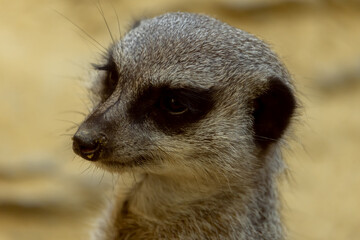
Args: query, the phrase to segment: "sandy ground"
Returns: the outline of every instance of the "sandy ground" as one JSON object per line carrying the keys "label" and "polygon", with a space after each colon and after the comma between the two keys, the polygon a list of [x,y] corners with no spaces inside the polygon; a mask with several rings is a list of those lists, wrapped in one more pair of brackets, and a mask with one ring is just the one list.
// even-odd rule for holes
{"label": "sandy ground", "polygon": [[[15,1],[0,0],[0,203],[0,239],[86,239],[92,217],[96,215],[108,191],[112,190],[112,178],[93,168],[79,158],[74,158],[70,148],[70,135],[74,130],[74,124],[80,122],[83,116],[70,111],[86,112],[89,105],[83,85],[89,75],[90,63],[99,59],[99,51],[91,39],[74,25],[78,25],[105,47],[111,42],[103,21],[93,1],[47,1],[43,0]],[[303,106],[289,147],[284,154],[289,165],[289,173],[282,181],[281,188],[284,204],[284,219],[289,229],[291,239],[319,239],[323,240],[360,239],[360,65],[360,1],[338,1],[226,0],[201,0],[107,1],[103,0],[103,5],[106,16],[114,34],[118,35],[116,15],[113,9],[117,10],[123,34],[134,19],[144,16],[151,16],[170,11],[188,11],[206,13],[255,34],[270,43],[289,68],[294,77]]]}

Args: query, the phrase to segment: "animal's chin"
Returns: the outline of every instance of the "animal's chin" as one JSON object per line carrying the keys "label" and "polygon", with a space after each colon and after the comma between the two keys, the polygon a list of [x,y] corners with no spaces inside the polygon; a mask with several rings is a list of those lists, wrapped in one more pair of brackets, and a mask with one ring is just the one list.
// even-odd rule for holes
{"label": "animal's chin", "polygon": [[123,161],[107,160],[101,160],[96,162],[96,163],[98,166],[111,172],[117,172],[122,171],[120,172],[126,171],[126,169],[134,168],[137,167],[141,167],[146,162],[143,160],[136,159],[134,160]]}

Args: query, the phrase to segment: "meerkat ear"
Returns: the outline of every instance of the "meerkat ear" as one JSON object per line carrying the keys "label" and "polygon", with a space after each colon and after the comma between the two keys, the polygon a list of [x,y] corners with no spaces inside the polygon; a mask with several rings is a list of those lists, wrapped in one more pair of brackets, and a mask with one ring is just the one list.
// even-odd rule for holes
{"label": "meerkat ear", "polygon": [[130,27],[130,30],[137,28],[140,24],[143,19],[137,19],[134,21],[133,22]]}
{"label": "meerkat ear", "polygon": [[268,82],[268,89],[255,99],[253,116],[254,120],[254,130],[256,142],[260,147],[266,148],[270,144],[277,141],[283,134],[287,127],[294,112],[296,104],[295,98],[291,89],[283,81],[276,77],[271,77]]}
{"label": "meerkat ear", "polygon": [[140,25],[142,21],[148,19],[145,17],[142,17],[134,19],[130,25],[129,31],[136,28]]}

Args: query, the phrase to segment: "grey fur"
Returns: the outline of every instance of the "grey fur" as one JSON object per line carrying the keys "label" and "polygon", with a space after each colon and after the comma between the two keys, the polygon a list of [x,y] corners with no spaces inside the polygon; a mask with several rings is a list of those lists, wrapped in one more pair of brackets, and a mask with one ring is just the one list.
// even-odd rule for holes
{"label": "grey fur", "polygon": [[[130,239],[285,239],[281,223],[277,195],[276,178],[283,168],[280,150],[283,134],[265,146],[257,144],[254,134],[254,115],[256,99],[269,90],[269,79],[279,79],[292,96],[294,90],[287,70],[265,43],[252,35],[207,16],[187,13],[169,13],[152,19],[143,20],[122,39],[111,47],[110,54],[116,66],[118,81],[110,96],[101,99],[106,74],[102,74],[97,78],[92,90],[100,102],[80,127],[77,134],[92,131],[100,132],[108,138],[101,146],[108,151],[100,155],[95,164],[112,172],[123,174],[125,179],[128,173],[134,176],[134,181],[124,187],[121,180],[118,184],[118,192],[110,202],[99,221],[91,239],[99,240]],[[164,132],[145,116],[141,123],[136,123],[130,118],[129,109],[134,107],[134,101],[148,87],[163,84],[176,88],[188,88],[215,89],[213,107],[203,118],[187,126],[185,130],[175,134]],[[285,118],[292,118],[293,109],[289,109],[290,113]]]}

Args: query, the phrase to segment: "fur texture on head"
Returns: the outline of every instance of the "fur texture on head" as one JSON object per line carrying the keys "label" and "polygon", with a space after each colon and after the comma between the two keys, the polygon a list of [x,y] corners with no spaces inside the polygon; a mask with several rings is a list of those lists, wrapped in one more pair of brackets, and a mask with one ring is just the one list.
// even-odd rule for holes
{"label": "fur texture on head", "polygon": [[93,87],[93,93],[99,101],[94,110],[81,125],[74,137],[74,151],[81,156],[110,171],[124,174],[131,172],[138,176],[127,192],[116,196],[93,239],[283,239],[283,233],[279,218],[275,178],[282,166],[279,150],[279,146],[292,117],[296,104],[290,77],[286,69],[267,45],[252,35],[207,16],[187,13],[169,13],[158,17],[141,21],[119,41],[111,46],[105,63],[95,66],[101,73]]}

